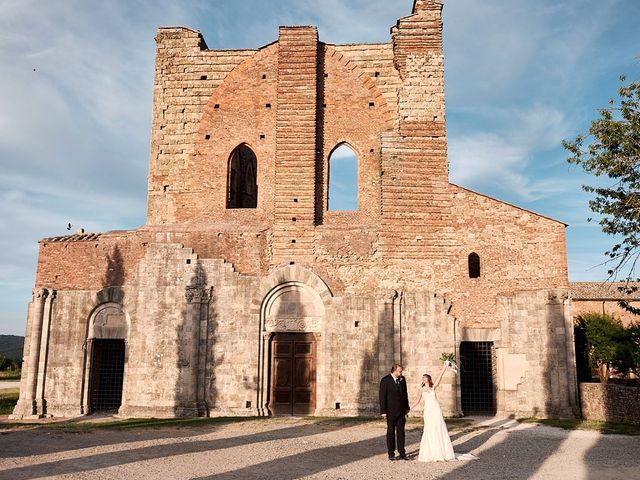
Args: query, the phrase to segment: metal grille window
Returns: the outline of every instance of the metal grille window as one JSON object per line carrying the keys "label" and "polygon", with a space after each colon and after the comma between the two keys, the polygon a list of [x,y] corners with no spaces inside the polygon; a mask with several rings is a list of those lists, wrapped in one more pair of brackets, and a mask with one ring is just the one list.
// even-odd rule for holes
{"label": "metal grille window", "polygon": [[95,339],[93,346],[91,388],[91,412],[99,411],[104,412],[117,411],[121,405],[123,382],[125,351],[125,340]]}
{"label": "metal grille window", "polygon": [[492,414],[496,412],[494,393],[494,353],[493,342],[462,342],[460,346],[460,359],[461,391],[462,409],[465,414],[475,413]]}

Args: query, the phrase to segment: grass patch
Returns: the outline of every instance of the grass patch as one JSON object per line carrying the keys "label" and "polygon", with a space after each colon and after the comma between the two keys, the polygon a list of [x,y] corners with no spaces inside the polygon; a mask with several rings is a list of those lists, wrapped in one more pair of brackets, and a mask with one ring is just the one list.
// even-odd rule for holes
{"label": "grass patch", "polygon": [[0,390],[0,415],[6,415],[11,414],[18,400],[19,394],[19,389],[9,389],[5,390]]}
{"label": "grass patch", "polygon": [[589,420],[563,419],[548,419],[524,418],[517,421],[524,423],[536,423],[568,430],[586,430],[597,431],[606,434],[640,435],[640,425],[627,424]]}
{"label": "grass patch", "polygon": [[21,373],[20,369],[15,371],[1,371],[0,374],[0,381],[11,381],[20,380],[21,378]]}

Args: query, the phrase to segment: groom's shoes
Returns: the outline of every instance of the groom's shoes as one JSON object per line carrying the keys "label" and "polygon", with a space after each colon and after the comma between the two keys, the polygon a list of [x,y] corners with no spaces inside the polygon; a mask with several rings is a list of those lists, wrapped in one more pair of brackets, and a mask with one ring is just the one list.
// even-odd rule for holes
{"label": "groom's shoes", "polygon": [[409,461],[409,459],[406,455],[406,454],[404,455],[400,455],[398,459],[401,460]]}
{"label": "groom's shoes", "polygon": [[389,461],[394,461],[396,460],[395,456],[393,456],[389,455],[388,457]]}

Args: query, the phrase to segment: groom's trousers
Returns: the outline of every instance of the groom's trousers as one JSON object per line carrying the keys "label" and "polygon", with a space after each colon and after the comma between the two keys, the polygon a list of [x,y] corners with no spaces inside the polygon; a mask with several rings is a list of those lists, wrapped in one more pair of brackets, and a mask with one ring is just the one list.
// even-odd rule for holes
{"label": "groom's trousers", "polygon": [[396,448],[396,437],[397,439],[397,447],[398,453],[402,456],[406,456],[405,447],[405,429],[406,417],[404,413],[399,415],[391,415],[387,414],[387,432],[386,436],[387,446],[389,456],[394,456]]}

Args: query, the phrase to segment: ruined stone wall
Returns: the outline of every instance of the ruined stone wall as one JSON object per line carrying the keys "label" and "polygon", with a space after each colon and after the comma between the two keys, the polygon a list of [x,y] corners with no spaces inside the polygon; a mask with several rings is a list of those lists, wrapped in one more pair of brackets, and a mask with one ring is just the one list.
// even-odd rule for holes
{"label": "ruined stone wall", "polygon": [[[535,292],[521,292],[509,297],[500,297],[500,303],[505,312],[505,317],[501,323],[500,328],[490,333],[490,337],[482,340],[494,341],[497,357],[497,404],[499,413],[513,413],[519,416],[550,417],[573,417],[577,416],[577,383],[575,373],[575,362],[573,328],[570,313],[570,303],[566,290],[543,290]],[[463,331],[462,340],[480,340],[473,335],[481,334],[482,329]]]}
{"label": "ruined stone wall", "polygon": [[174,183],[175,177],[180,175],[190,166],[189,159],[195,153],[196,139],[203,109],[216,89],[231,70],[243,61],[254,54],[255,50],[238,50],[216,51],[208,50],[199,32],[186,28],[160,28],[156,37],[157,44],[150,156],[150,167],[148,191],[148,223],[153,224],[174,222],[176,205],[172,194],[174,190],[180,191],[185,186]]}
{"label": "ruined stone wall", "polygon": [[580,404],[583,418],[587,420],[592,420],[622,423],[628,423],[640,425],[640,393],[637,387],[633,387],[611,384],[589,383],[580,383]]}
{"label": "ruined stone wall", "polygon": [[[568,289],[565,243],[565,225],[561,223],[456,186],[452,185],[454,205],[452,220],[455,231],[455,246],[452,250],[456,253],[446,271],[441,271],[441,278],[445,279],[443,291],[454,304],[453,313],[462,319],[465,326],[495,328],[502,317],[496,300],[497,296],[510,295],[515,292],[554,288]],[[468,255],[473,252],[480,256],[481,273],[479,278],[469,278]]]}
{"label": "ruined stone wall", "polygon": [[[573,349],[563,224],[449,184],[444,109],[444,63],[442,49],[441,1],[417,0],[412,14],[398,21],[389,44],[337,46],[319,43],[315,27],[281,27],[278,42],[257,50],[209,51],[199,33],[185,28],[163,28],[158,31],[149,179],[147,224],[135,231],[46,239],[41,241],[36,286],[52,293],[35,298],[29,309],[25,361],[28,373],[15,414],[28,415],[34,398],[42,415],[45,396],[49,414],[66,415],[85,411],[89,322],[96,307],[108,301],[120,305],[128,318],[122,416],[249,415],[262,408],[268,339],[261,308],[274,287],[290,282],[321,299],[324,318],[313,331],[317,342],[317,414],[375,413],[378,383],[393,362],[405,362],[412,391],[423,373],[438,374],[442,352],[457,352],[460,341],[494,341],[497,357],[497,405],[500,412],[527,415],[570,415],[577,395],[573,375]],[[359,209],[354,212],[328,211],[329,156],[340,143],[347,143],[358,155]],[[245,142],[257,155],[258,200],[256,209],[226,209],[230,152]],[[448,373],[438,394],[446,415],[460,412],[458,379]],[[468,254],[480,255],[481,276],[468,278]],[[47,361],[35,354],[48,351]]]}

